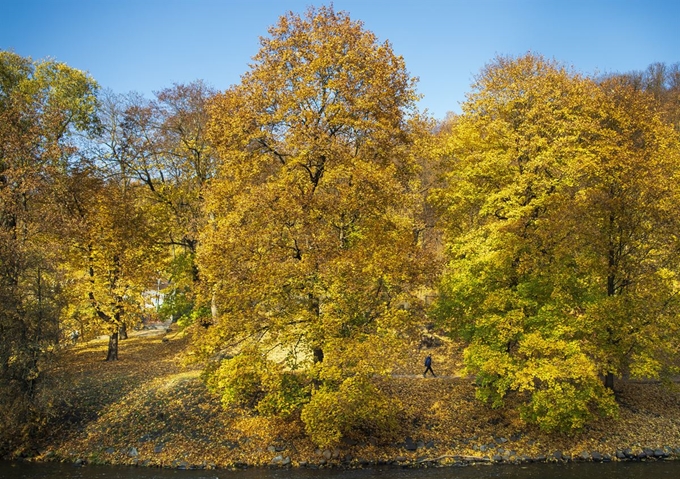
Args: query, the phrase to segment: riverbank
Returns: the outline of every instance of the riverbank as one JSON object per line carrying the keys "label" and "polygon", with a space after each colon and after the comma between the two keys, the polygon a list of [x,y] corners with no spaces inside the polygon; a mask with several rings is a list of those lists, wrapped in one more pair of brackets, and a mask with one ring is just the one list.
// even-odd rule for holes
{"label": "riverbank", "polygon": [[[385,445],[368,436],[364,442],[348,441],[333,449],[318,449],[307,439],[301,422],[258,417],[239,410],[225,410],[202,383],[198,366],[187,366],[188,338],[178,331],[139,331],[121,343],[119,362],[104,362],[106,340],[93,340],[65,351],[49,375],[42,394],[42,403],[51,405],[49,423],[40,439],[17,450],[15,455],[38,461],[60,461],[78,464],[107,464],[181,468],[227,468],[255,466],[294,467],[358,467],[387,464],[421,466],[469,463],[502,463],[582,461],[657,460],[680,458],[680,392],[657,383],[620,382],[615,386],[620,406],[619,418],[598,422],[575,436],[547,434],[524,424],[516,415],[487,408],[475,400],[473,382],[459,376],[460,352],[454,343],[428,349],[439,377],[423,379],[419,361],[401,366],[394,378],[380,382],[379,387],[403,405],[401,440]],[[414,350],[414,358],[425,354]]]}

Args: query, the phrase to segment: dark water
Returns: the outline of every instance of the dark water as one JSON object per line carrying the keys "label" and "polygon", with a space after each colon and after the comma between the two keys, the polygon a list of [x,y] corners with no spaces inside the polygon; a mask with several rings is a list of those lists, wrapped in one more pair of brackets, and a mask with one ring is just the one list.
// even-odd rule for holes
{"label": "dark water", "polygon": [[76,467],[65,464],[41,464],[0,462],[0,479],[183,479],[367,479],[371,478],[398,479],[488,479],[496,478],[509,479],[673,479],[680,478],[680,461],[672,462],[625,463],[532,464],[524,466],[514,465],[495,465],[418,469],[380,468],[357,470],[333,470],[289,469],[285,470],[253,469],[234,471],[189,471],[162,469],[128,467],[94,466]]}

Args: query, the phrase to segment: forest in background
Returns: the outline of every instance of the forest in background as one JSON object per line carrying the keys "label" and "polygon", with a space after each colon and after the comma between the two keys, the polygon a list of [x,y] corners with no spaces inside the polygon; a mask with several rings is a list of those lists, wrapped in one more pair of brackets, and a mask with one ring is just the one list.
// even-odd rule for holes
{"label": "forest in background", "polygon": [[188,331],[205,380],[226,407],[248,408],[255,414],[300,422],[313,442],[323,447],[369,435],[389,441],[399,432],[400,405],[388,400],[379,386],[425,327],[435,328],[463,341],[465,370],[475,381],[477,398],[495,408],[516,407],[523,420],[549,431],[577,431],[597,417],[616,416],[615,378],[670,378],[678,372],[680,148],[680,65],[653,64],[643,71],[592,79],[536,54],[494,58],[477,76],[461,112],[438,123],[417,109],[417,85],[400,56],[347,14],[323,7],[280,17],[238,85],[220,93],[199,81],[158,91],[153,99],[102,90],[89,75],[54,60],[35,60],[0,51],[0,409],[2,450],[40,434],[54,405],[41,400],[47,372],[77,330],[81,340],[109,335],[108,362],[125,354],[126,333],[143,322],[173,320]]}

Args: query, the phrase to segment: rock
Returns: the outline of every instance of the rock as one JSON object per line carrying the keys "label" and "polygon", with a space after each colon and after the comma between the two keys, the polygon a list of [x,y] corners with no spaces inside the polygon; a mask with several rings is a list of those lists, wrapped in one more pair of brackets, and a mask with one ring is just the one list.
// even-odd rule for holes
{"label": "rock", "polygon": [[323,456],[326,460],[330,460],[332,456],[332,452],[330,450],[326,449],[327,450],[324,450],[322,454]]}
{"label": "rock", "polygon": [[593,461],[602,461],[603,459],[602,455],[598,452],[597,451],[593,451],[591,454],[591,456]]}
{"label": "rock", "polygon": [[479,447],[479,451],[482,452],[486,452],[488,448],[487,447],[486,445],[483,445]]}
{"label": "rock", "polygon": [[622,460],[626,458],[626,455],[624,451],[618,450],[615,453],[615,457],[616,455],[617,459]]}
{"label": "rock", "polygon": [[658,448],[653,450],[653,456],[659,459],[662,459],[668,457],[668,454],[662,449]]}
{"label": "rock", "polygon": [[603,462],[611,462],[612,460],[612,456],[610,454],[606,453],[603,456]]}
{"label": "rock", "polygon": [[587,451],[583,451],[579,456],[581,459],[586,461],[591,459],[591,455]]}
{"label": "rock", "polygon": [[158,454],[162,452],[164,448],[165,447],[161,444],[154,446],[154,453]]}
{"label": "rock", "polygon": [[415,451],[417,449],[417,445],[410,436],[406,437],[404,448],[407,450],[411,451]]}
{"label": "rock", "polygon": [[130,447],[127,454],[129,458],[130,457],[136,457],[138,456],[138,452],[136,448],[134,447]]}
{"label": "rock", "polygon": [[425,444],[425,448],[430,449],[434,448],[435,446],[435,444],[433,440],[431,440],[426,443]]}
{"label": "rock", "polygon": [[503,458],[501,455],[497,454],[496,454],[492,456],[492,461],[495,462],[502,462]]}
{"label": "rock", "polygon": [[406,462],[407,460],[408,459],[404,456],[397,456],[395,459],[395,461],[400,462]]}
{"label": "rock", "polygon": [[552,456],[555,460],[559,461],[563,459],[563,455],[562,451],[556,450],[558,451],[553,452]]}
{"label": "rock", "polygon": [[115,453],[115,449],[110,447],[105,450],[105,453],[110,454],[111,454]]}
{"label": "rock", "polygon": [[272,464],[280,464],[283,462],[284,458],[283,456],[279,454],[280,455],[275,456],[271,461]]}
{"label": "rock", "polygon": [[416,445],[417,449],[421,449],[425,447],[425,445],[424,441],[420,440],[416,442]]}
{"label": "rock", "polygon": [[73,465],[77,467],[81,467],[85,465],[86,463],[86,461],[85,460],[81,458],[77,458],[74,462]]}
{"label": "rock", "polygon": [[627,448],[623,450],[623,453],[626,458],[631,458],[635,457],[635,456],[630,448]]}
{"label": "rock", "polygon": [[284,466],[286,466],[291,464],[291,458],[288,456],[287,456],[281,461],[281,465]]}
{"label": "rock", "polygon": [[332,458],[334,459],[338,459],[340,455],[340,450],[336,448],[332,451]]}
{"label": "rock", "polygon": [[547,459],[548,458],[544,455],[539,455],[534,458],[534,460],[537,462],[545,462]]}

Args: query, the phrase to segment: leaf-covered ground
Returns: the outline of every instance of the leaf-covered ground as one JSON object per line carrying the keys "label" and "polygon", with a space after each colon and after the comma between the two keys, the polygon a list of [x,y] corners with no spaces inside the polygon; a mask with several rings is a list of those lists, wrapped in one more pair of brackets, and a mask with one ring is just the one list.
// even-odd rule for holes
{"label": "leaf-covered ground", "polygon": [[[179,332],[143,331],[120,343],[120,361],[103,362],[107,342],[102,339],[75,346],[64,353],[57,368],[50,372],[43,399],[52,406],[53,416],[39,446],[41,459],[177,467],[227,467],[244,465],[344,463],[348,466],[388,461],[415,462],[438,457],[440,462],[459,460],[459,456],[513,459],[520,456],[550,458],[555,451],[576,457],[586,452],[615,455],[615,451],[630,448],[633,454],[645,448],[680,448],[680,394],[676,388],[654,383],[618,382],[617,393],[621,407],[619,418],[595,424],[578,436],[548,435],[523,424],[516,415],[488,409],[475,400],[473,382],[460,376],[460,348],[445,341],[441,345],[425,350],[415,349],[390,381],[381,381],[380,387],[403,404],[403,442],[384,446],[369,438],[363,443],[350,443],[333,450],[319,450],[307,440],[301,424],[251,416],[242,411],[226,411],[202,383],[199,368],[185,366],[188,339]],[[431,353],[437,378],[422,378],[422,357]],[[416,450],[406,449],[407,436],[413,440]]]}

